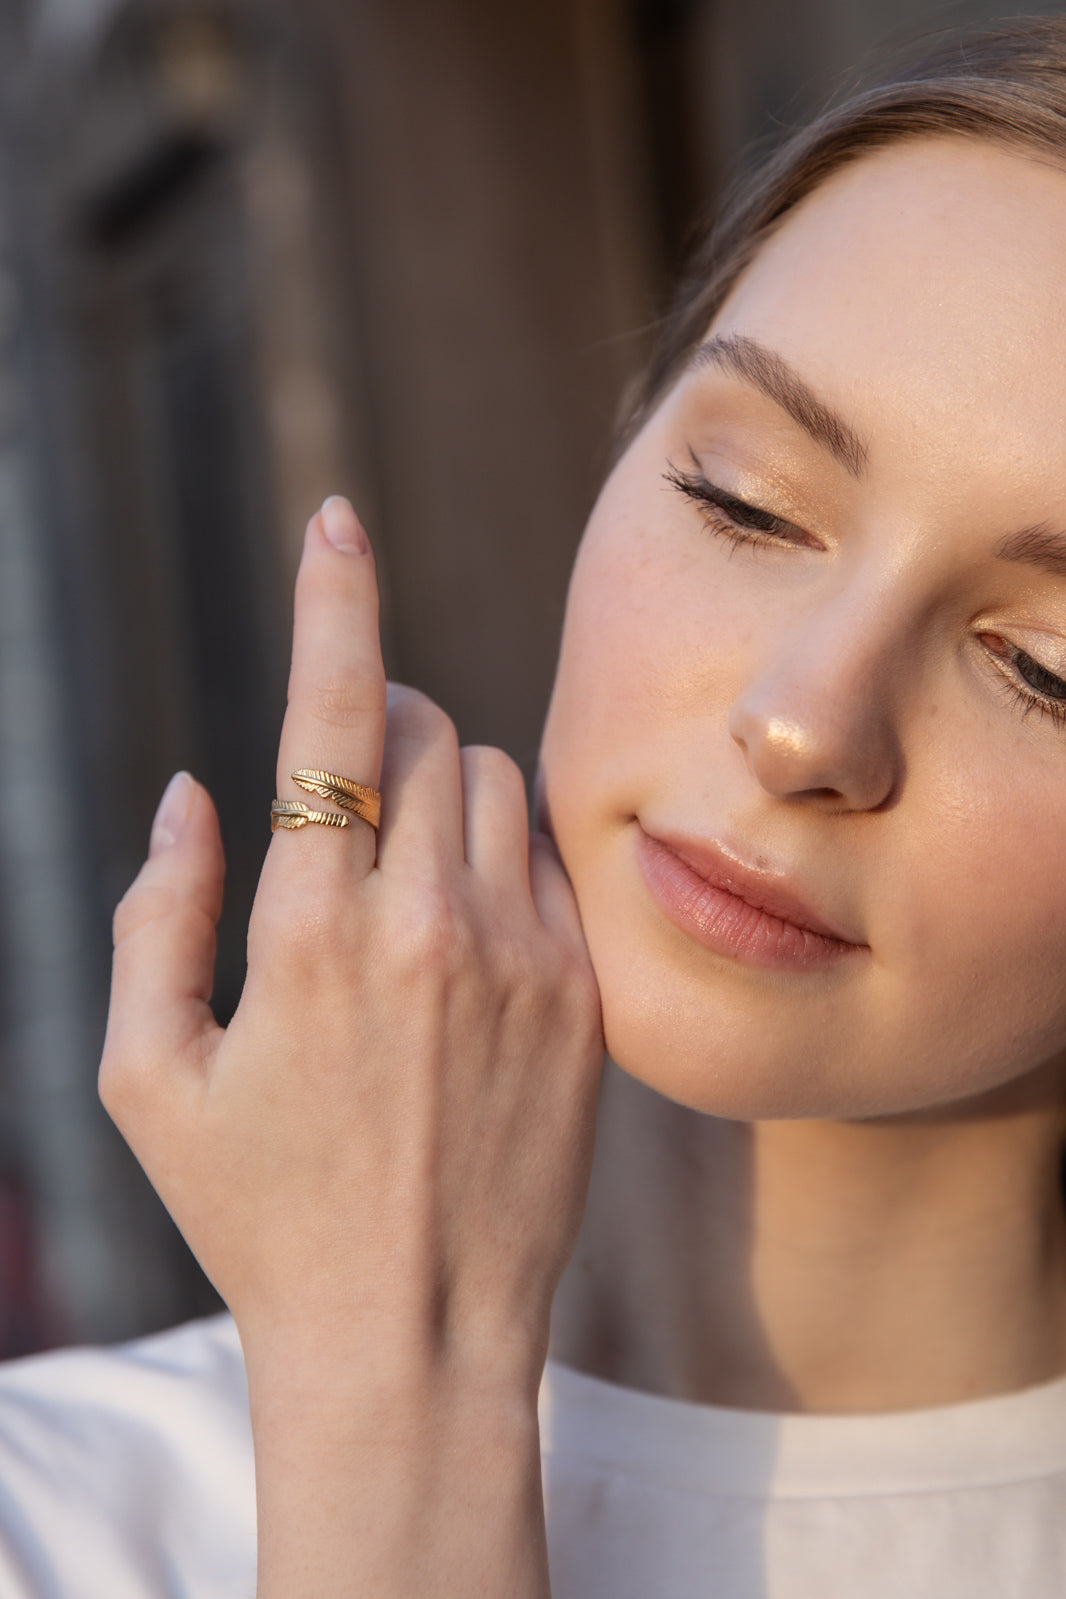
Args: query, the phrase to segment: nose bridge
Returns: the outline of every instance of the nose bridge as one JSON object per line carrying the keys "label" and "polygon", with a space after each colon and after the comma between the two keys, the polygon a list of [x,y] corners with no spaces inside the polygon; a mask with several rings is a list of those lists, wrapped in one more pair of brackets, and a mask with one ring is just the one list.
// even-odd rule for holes
{"label": "nose bridge", "polygon": [[901,665],[909,630],[903,615],[903,585],[899,574],[883,574],[874,582],[842,581],[796,611],[790,623],[771,636],[733,705],[730,728],[762,787],[783,797],[817,796],[863,810],[884,803],[895,789],[903,768],[898,724]]}

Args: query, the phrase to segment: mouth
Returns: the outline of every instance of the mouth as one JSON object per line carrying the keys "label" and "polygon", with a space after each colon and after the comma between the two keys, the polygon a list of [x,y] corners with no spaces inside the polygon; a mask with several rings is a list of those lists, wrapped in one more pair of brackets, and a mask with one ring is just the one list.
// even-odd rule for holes
{"label": "mouth", "polygon": [[746,965],[795,970],[834,966],[868,950],[868,946],[808,901],[802,891],[783,875],[760,870],[738,860],[719,845],[667,835],[653,835],[638,824],[638,860],[647,888],[667,919],[701,945]]}

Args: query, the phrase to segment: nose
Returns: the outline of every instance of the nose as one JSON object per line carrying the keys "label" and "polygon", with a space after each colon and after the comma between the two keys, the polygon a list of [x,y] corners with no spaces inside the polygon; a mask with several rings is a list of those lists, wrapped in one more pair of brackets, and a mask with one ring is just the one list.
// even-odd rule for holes
{"label": "nose", "polygon": [[877,622],[842,603],[833,611],[816,610],[779,637],[751,675],[731,708],[729,727],[759,785],[767,792],[782,799],[802,800],[832,810],[872,811],[887,803],[899,788],[904,764],[894,705],[899,663],[892,659],[893,643],[883,617]]}

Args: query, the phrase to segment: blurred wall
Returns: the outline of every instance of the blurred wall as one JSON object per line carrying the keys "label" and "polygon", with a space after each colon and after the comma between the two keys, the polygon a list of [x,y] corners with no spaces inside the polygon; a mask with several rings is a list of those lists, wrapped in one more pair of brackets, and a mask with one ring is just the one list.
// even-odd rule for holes
{"label": "blurred wall", "polygon": [[686,241],[748,143],[814,109],[887,38],[999,8],[900,0],[550,0],[514,7],[477,0],[9,0],[0,9],[0,1212],[0,1354],[66,1338],[124,1336],[208,1307],[212,1297],[95,1102],[94,1077],[106,999],[110,908],[140,864],[155,800],[173,769],[188,765],[216,794],[231,860],[215,1002],[225,1019],[241,991],[244,925],[264,847],[285,678],[291,581],[305,519],[329,491],[349,492],[370,525],[386,590],[384,628],[390,672],[431,692],[455,715],[463,740],[500,742],[532,771],[571,555],[604,465],[619,391],[638,365]]}

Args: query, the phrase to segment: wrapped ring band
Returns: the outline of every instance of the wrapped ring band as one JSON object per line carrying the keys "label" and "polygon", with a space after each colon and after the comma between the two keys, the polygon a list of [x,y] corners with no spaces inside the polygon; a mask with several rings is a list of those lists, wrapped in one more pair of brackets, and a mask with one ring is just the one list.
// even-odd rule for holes
{"label": "wrapped ring band", "polygon": [[372,828],[377,829],[380,823],[381,795],[376,789],[319,769],[301,769],[291,774],[293,781],[307,792],[316,794],[337,804],[341,809],[366,821]]}
{"label": "wrapped ring band", "polygon": [[287,801],[275,798],[271,807],[271,831],[275,833],[278,829],[297,830],[311,823],[332,827],[346,827],[350,825],[350,817],[338,812],[315,811],[301,801]]}
{"label": "wrapped ring band", "polygon": [[291,774],[293,781],[304,790],[332,801],[340,807],[340,811],[323,811],[313,809],[302,801],[275,799],[271,808],[271,830],[297,830],[311,824],[337,828],[350,826],[351,816],[358,817],[376,830],[380,824],[381,796],[378,790],[320,769],[301,769]]}

